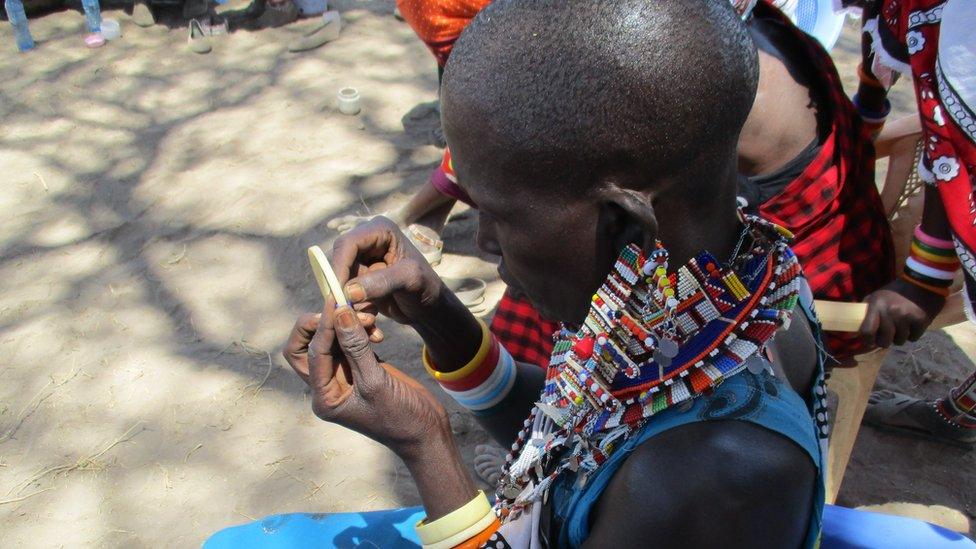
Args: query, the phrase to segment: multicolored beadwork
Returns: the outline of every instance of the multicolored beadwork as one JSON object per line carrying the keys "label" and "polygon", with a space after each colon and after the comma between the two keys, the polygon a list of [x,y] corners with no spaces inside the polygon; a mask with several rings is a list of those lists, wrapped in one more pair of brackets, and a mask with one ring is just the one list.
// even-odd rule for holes
{"label": "multicolored beadwork", "polygon": [[[623,248],[608,278],[592,297],[590,310],[580,330],[573,332],[563,328],[557,337],[542,394],[508,458],[498,493],[498,507],[507,514],[538,498],[561,471],[570,466],[584,479],[611,454],[616,441],[629,436],[653,415],[702,394],[743,369],[747,358],[761,351],[777,330],[787,323],[797,301],[801,270],[797,259],[787,245],[788,231],[760,218],[739,213],[745,227],[733,258],[727,265],[704,251],[674,272],[668,270],[669,253],[660,245],[646,256],[636,244]],[[557,466],[543,459],[559,451],[564,455]],[[550,473],[540,475],[546,462]]]}

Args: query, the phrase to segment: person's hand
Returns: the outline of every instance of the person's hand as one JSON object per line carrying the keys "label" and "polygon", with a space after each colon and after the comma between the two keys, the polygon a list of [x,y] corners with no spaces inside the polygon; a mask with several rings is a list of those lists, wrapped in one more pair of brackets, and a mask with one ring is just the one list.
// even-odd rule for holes
{"label": "person's hand", "polygon": [[898,345],[919,339],[945,304],[945,298],[901,279],[896,280],[867,296],[868,311],[859,331],[866,344],[887,348],[893,344]]}
{"label": "person's hand", "polygon": [[313,411],[319,418],[354,430],[388,447],[402,457],[420,447],[433,437],[450,435],[449,421],[444,407],[421,385],[389,364],[380,362],[374,353],[366,330],[357,319],[357,313],[349,307],[335,308],[331,298],[326,301],[324,312],[317,315],[302,315],[294,327],[283,352],[284,358],[311,389]]}
{"label": "person's hand", "polygon": [[340,282],[344,284],[346,296],[358,309],[374,305],[379,311],[400,323],[413,325],[430,314],[430,310],[444,294],[449,294],[441,280],[423,256],[394,222],[384,217],[377,217],[340,236],[334,243],[330,261]]}
{"label": "person's hand", "polygon": [[444,371],[451,371],[464,365],[476,352],[482,339],[481,324],[445,285],[419,251],[390,219],[378,217],[341,236],[334,243],[330,261],[348,299],[357,310],[381,312],[400,323],[409,325],[417,331],[427,345],[430,358]]}

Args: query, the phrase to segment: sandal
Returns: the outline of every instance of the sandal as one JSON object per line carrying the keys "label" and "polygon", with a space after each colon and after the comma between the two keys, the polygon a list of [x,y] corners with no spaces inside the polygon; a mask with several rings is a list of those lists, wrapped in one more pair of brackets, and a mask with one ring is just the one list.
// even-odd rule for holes
{"label": "sandal", "polygon": [[323,15],[321,23],[288,45],[289,52],[300,52],[314,49],[339,38],[341,27],[341,23],[339,12],[330,9]]}
{"label": "sandal", "polygon": [[435,231],[425,226],[417,224],[411,224],[404,231],[409,240],[413,243],[422,254],[431,266],[437,266],[441,261],[443,253],[443,242]]}
{"label": "sandal", "polygon": [[969,449],[976,446],[976,429],[968,429],[960,426],[943,417],[936,408],[936,401],[928,401],[891,391],[874,391],[869,398],[869,403],[863,419],[868,424],[886,431],[913,436]]}
{"label": "sandal", "polygon": [[96,32],[88,35],[84,38],[84,42],[86,47],[94,49],[103,46],[106,42],[106,40],[100,33]]}
{"label": "sandal", "polygon": [[501,477],[502,469],[505,459],[506,451],[498,445],[492,444],[482,444],[475,447],[474,468],[479,478],[490,486],[497,486]]}
{"label": "sandal", "polygon": [[149,27],[155,24],[154,16],[148,4],[143,0],[139,0],[134,3],[132,13],[132,19],[135,24],[140,27]]}
{"label": "sandal", "polygon": [[199,21],[195,19],[191,19],[189,23],[189,33],[187,41],[191,51],[198,54],[205,54],[212,51],[212,45],[210,40],[204,31]]}
{"label": "sandal", "polygon": [[450,278],[441,278],[447,288],[454,293],[464,306],[473,312],[480,309],[485,300],[485,295],[486,285],[485,281],[477,278],[464,278],[460,279]]}

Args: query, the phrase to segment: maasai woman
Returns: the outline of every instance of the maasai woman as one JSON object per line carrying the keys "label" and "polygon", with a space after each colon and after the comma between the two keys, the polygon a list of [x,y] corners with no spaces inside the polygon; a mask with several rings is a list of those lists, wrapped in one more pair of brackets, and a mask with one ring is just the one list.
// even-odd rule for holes
{"label": "maasai woman", "polygon": [[[885,95],[899,73],[912,77],[924,136],[918,174],[928,184],[924,193],[925,204],[921,223],[916,229],[903,272],[898,279],[869,297],[869,313],[861,332],[882,347],[917,340],[942,307],[957,271],[962,267],[964,279],[964,308],[970,320],[976,321],[972,307],[976,296],[976,198],[973,187],[976,174],[976,87],[976,9],[968,0],[886,0],[864,4],[864,60],[860,68],[861,80],[855,101],[864,119],[879,129],[891,107]],[[926,401],[891,392],[876,392],[866,416],[869,422],[949,442],[970,446],[976,443],[976,372],[942,399]]]}

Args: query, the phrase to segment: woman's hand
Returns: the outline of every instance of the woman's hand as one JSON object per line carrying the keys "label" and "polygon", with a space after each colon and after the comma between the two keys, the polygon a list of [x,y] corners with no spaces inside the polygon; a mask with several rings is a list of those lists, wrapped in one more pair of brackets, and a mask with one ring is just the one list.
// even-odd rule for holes
{"label": "woman's hand", "polygon": [[919,339],[946,303],[944,297],[916,286],[901,279],[896,280],[867,296],[868,311],[860,329],[860,334],[866,343],[884,348]]}
{"label": "woman's hand", "polygon": [[352,303],[359,305],[373,303],[384,314],[403,324],[414,324],[426,314],[425,310],[436,304],[446,290],[443,283],[423,256],[394,222],[384,217],[377,217],[338,237],[333,246],[330,261],[340,282],[345,284],[346,295]]}
{"label": "woman's hand", "polygon": [[367,311],[376,309],[400,323],[411,325],[421,336],[427,345],[431,357],[445,372],[462,366],[474,355],[480,344],[482,334],[480,324],[470,312],[445,285],[422,255],[391,220],[378,217],[341,236],[334,243],[330,261],[340,282],[344,284],[346,296],[357,309]]}
{"label": "woman's hand", "polygon": [[320,315],[302,315],[294,327],[283,352],[284,358],[311,389],[313,411],[320,418],[354,430],[386,446],[405,459],[431,439],[450,435],[450,427],[445,409],[424,387],[387,363],[381,363],[373,352],[366,329],[361,325],[355,311],[348,307],[335,308],[331,297]]}
{"label": "woman's hand", "polygon": [[354,430],[388,447],[402,459],[411,472],[430,520],[435,520],[462,506],[476,494],[476,488],[460,458],[445,409],[425,388],[389,364],[380,362],[373,351],[366,330],[349,307],[336,308],[331,297],[320,315],[302,315],[293,329],[283,352],[286,360],[311,389],[314,413],[320,418]]}

